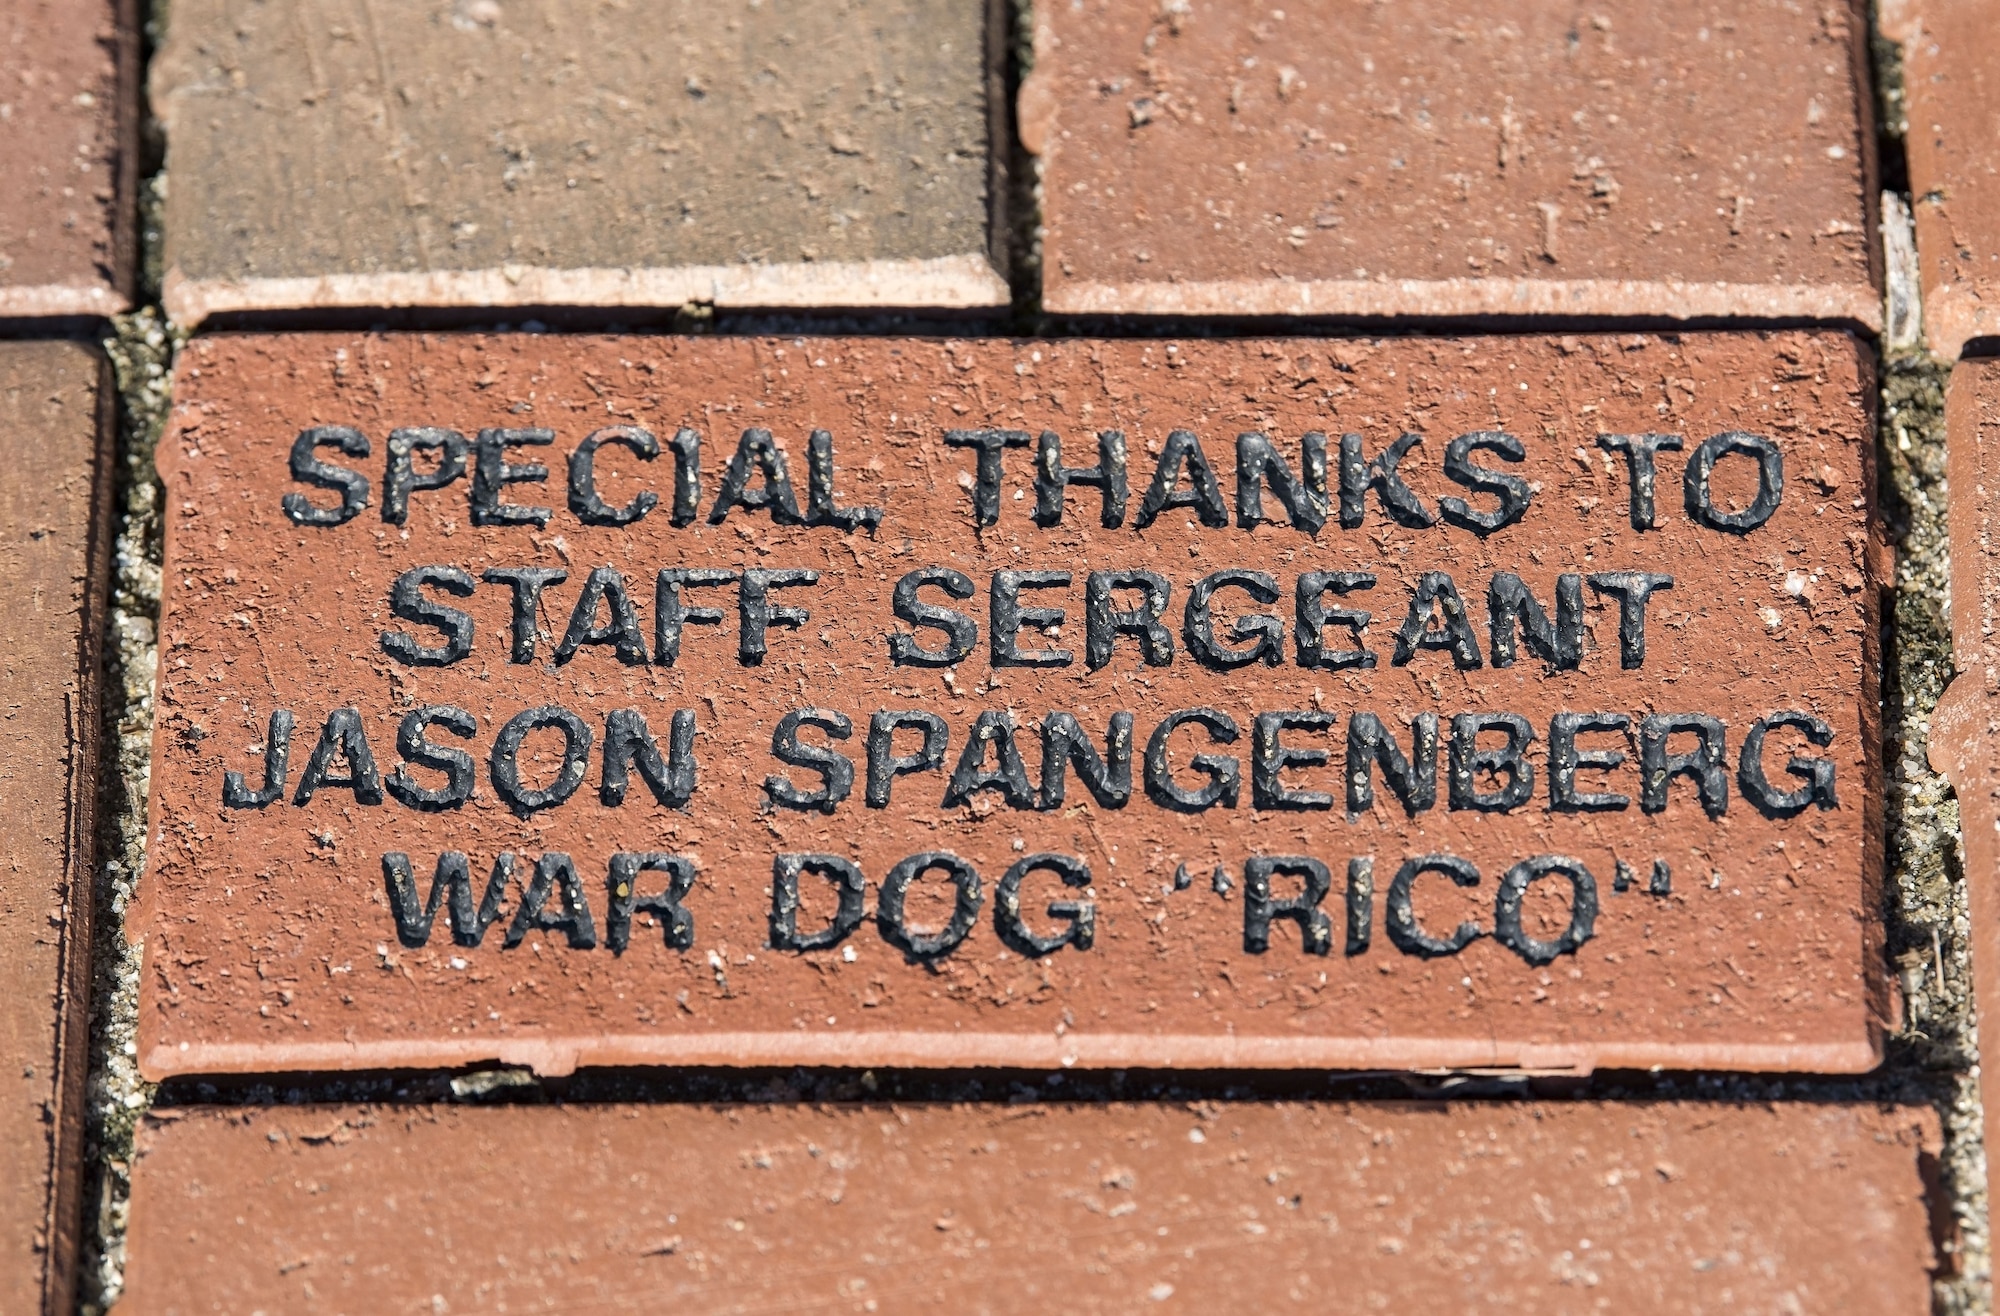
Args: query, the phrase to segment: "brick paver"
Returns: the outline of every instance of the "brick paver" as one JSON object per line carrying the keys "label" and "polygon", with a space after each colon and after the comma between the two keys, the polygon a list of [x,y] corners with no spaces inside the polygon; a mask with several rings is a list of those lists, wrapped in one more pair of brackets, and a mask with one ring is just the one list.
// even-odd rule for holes
{"label": "brick paver", "polygon": [[1822,318],[1880,324],[1865,21],[1860,4],[1621,2],[1580,8],[1563,0],[1481,7],[1451,1],[1275,6],[1264,0],[1080,0],[1036,7],[1035,70],[1019,96],[1022,137],[1044,159],[1044,304],[1054,312],[1183,315]]}
{"label": "brick paver", "polygon": [[1867,365],[1841,333],[1649,338],[1117,341],[240,335],[201,338],[180,359],[175,420],[158,453],[168,517],[141,1055],[150,1074],[448,1064],[501,1055],[556,1073],[577,1064],[746,1063],[1872,1068],[1887,1005],[1875,946],[1879,843]]}
{"label": "brick paver", "polygon": [[13,0],[0,9],[0,159],[7,185],[0,189],[0,317],[104,316],[128,308],[134,273],[138,34],[132,0]]}
{"label": "brick paver", "polygon": [[[1983,1053],[2000,1054],[2000,855],[2000,626],[2000,502],[2000,359],[1966,359],[1954,368],[1947,397],[1952,575],[1952,660],[1957,673],[1937,708],[1929,726],[1929,756],[1936,769],[1946,774],[1955,788],[1962,815],[1966,899],[1970,918],[1973,987]],[[1981,1072],[1988,1146],[2000,1146],[2000,1091],[1984,1066]]]}
{"label": "brick paver", "polygon": [[607,1309],[631,1305],[710,1311],[1135,1311],[1407,1310],[1700,1312],[1717,1310],[1927,1313],[1933,1253],[1922,1171],[1938,1135],[1928,1110],[1824,1105],[1016,1104],[495,1108],[302,1107],[162,1112],[142,1132],[125,1310],[142,1313],[230,1311]]}
{"label": "brick paver", "polygon": [[0,615],[6,618],[0,653],[0,942],[0,1053],[8,1062],[0,1095],[0,1309],[64,1311],[81,1222],[82,1100],[86,1061],[98,721],[97,685],[108,518],[102,483],[105,472],[100,357],[74,343],[0,343],[0,429],[7,453],[0,479]]}
{"label": "brick paver", "polygon": [[1906,140],[1912,203],[1917,232],[1925,331],[1932,350],[1948,359],[1956,357],[1970,339],[2000,336],[2000,145],[2000,12],[1982,0],[1894,0],[1884,6],[1884,31],[1902,43],[1908,124]]}
{"label": "brick paver", "polygon": [[590,0],[412,5],[343,0],[308,8],[184,0],[173,7],[166,44],[150,72],[154,104],[165,119],[171,187],[165,210],[166,310],[190,325],[217,311],[352,307],[675,307],[690,301],[730,306],[951,307],[1004,305],[1008,294],[993,251],[999,225],[991,126],[997,92],[986,7],[980,0],[876,0],[833,6],[786,0],[734,5],[691,0],[612,7]]}

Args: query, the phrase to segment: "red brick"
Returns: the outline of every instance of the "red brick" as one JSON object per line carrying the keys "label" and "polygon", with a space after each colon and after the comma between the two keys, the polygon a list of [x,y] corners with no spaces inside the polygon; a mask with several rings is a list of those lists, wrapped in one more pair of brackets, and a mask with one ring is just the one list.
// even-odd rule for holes
{"label": "red brick", "polygon": [[607,6],[595,0],[378,5],[359,0],[248,9],[229,0],[178,0],[150,79],[168,139],[163,302],[174,319],[190,325],[215,312],[347,307],[677,307],[690,301],[726,306],[981,307],[1006,305],[999,176],[992,146],[999,55],[986,0],[862,0],[837,6],[800,2]]}
{"label": "red brick", "polygon": [[8,181],[0,196],[0,317],[102,316],[127,309],[134,275],[135,239],[131,220],[135,202],[138,35],[132,0],[15,0],[0,11],[0,167]]}
{"label": "red brick", "polygon": [[223,1311],[607,1309],[632,1306],[717,1311],[1275,1310],[1306,1303],[1346,1310],[1929,1312],[1933,1252],[1923,1170],[1939,1139],[1929,1110],[1856,1106],[1255,1104],[487,1107],[316,1107],[161,1112],[142,1127],[131,1209],[125,1310],[143,1314]]}
{"label": "red brick", "polygon": [[1893,0],[1882,7],[1884,32],[1901,43],[1908,124],[1906,147],[1921,272],[1921,292],[1926,334],[1933,352],[1955,359],[1969,339],[2000,336],[2000,161],[1993,144],[2000,139],[2000,15],[1984,0]]}
{"label": "red brick", "polygon": [[[2000,883],[2000,627],[2000,524],[1996,524],[1995,490],[2000,487],[2000,360],[1965,359],[1954,368],[1947,393],[1948,482],[1953,496],[1950,504],[1952,657],[1957,673],[1935,711],[1929,726],[1929,758],[1955,787],[1961,812],[1975,1010],[1984,1054],[2000,1054]],[[1980,1070],[1988,1145],[2000,1146],[2000,1091],[1989,1064]]]}
{"label": "red brick", "polygon": [[1321,316],[1812,317],[1879,326],[1879,267],[1872,214],[1873,154],[1860,5],[1627,0],[1580,9],[1564,0],[1487,7],[1450,0],[1275,6],[1268,0],[1079,0],[1036,8],[1035,67],[1019,98],[1022,139],[1044,156],[1044,304],[1053,312]]}
{"label": "red brick", "polygon": [[[179,359],[174,422],[159,451],[168,519],[140,1037],[148,1074],[451,1064],[499,1056],[555,1073],[580,1063],[745,1063],[1872,1068],[1885,1017],[1877,908],[1879,837],[1867,363],[1845,335],[1791,332],[1766,336],[1219,342],[245,335],[199,339]],[[1370,493],[1355,528],[1201,527],[1188,507],[1134,529],[1170,430],[1195,433],[1233,500],[1236,435],[1256,425],[1297,465],[1304,431],[1354,432],[1370,456],[1405,432],[1423,436],[1402,467],[1426,512],[1456,488],[1437,464],[1455,434],[1496,429],[1523,436],[1524,519],[1484,538],[1462,525],[1398,526]],[[946,805],[946,784],[980,714],[1013,711],[1032,797],[1045,715],[1069,710],[1102,752],[1113,711],[1133,712],[1135,760],[1170,711],[1210,706],[1235,720],[1232,746],[1185,726],[1169,743],[1182,790],[1201,784],[1191,754],[1236,755],[1243,783],[1233,806],[1184,813],[1161,807],[1137,763],[1127,806],[1102,808],[1073,771],[1060,809],[991,789]],[[866,917],[836,950],[771,950],[775,856],[830,852],[859,865],[870,917],[897,862],[936,849],[961,854],[984,879],[961,945],[919,964]],[[1384,773],[1345,823],[1344,745],[1371,712],[1411,751],[1414,718],[1514,711],[1533,729],[1531,798],[1502,813],[1453,806],[1449,778],[1407,813]],[[811,610],[804,628],[771,627],[762,664],[742,660],[736,589],[689,590],[686,603],[727,609],[729,626],[689,626],[676,664],[633,665],[597,643],[549,665],[594,569],[622,573],[639,619],[631,657],[658,657],[656,570],[816,569],[820,581],[769,600]],[[1557,713],[1707,714],[1725,722],[1712,819],[1687,777],[1671,780],[1661,812],[1642,812],[1638,758],[1577,783],[1625,797],[1613,812],[1555,810],[1546,749]],[[454,944],[442,909],[419,948],[402,945],[384,855],[408,854],[420,903],[442,851],[466,853],[481,891],[500,851],[524,855],[508,911],[543,853],[569,854],[592,912],[590,936],[502,920],[476,949]],[[484,427],[547,425],[550,482],[506,486],[507,501],[556,508],[546,527],[472,524],[467,480],[410,498],[405,525],[384,521],[385,442],[398,426]],[[1488,665],[1487,593],[1497,572],[1518,572],[1552,612],[1558,576],[1645,569],[1676,577],[1649,605],[1644,661],[1625,671],[1617,601],[1576,582],[1587,638],[1575,669]],[[477,721],[462,741],[475,795],[438,812],[328,784],[298,804],[327,719],[351,706],[386,780],[409,712],[449,704]],[[1030,451],[1007,451],[992,529],[973,524],[974,454],[944,443],[948,428],[1055,429],[1075,466],[1105,428],[1126,433],[1132,493],[1121,530],[1100,526],[1101,495],[1074,486],[1060,527],[1034,524]],[[887,508],[875,534],[711,509],[745,427],[768,428],[803,483],[807,434],[829,432],[842,504]],[[627,528],[587,525],[565,505],[563,466],[586,435],[609,423],[702,437],[701,515],[672,526],[673,462],[602,450],[608,501],[664,490],[665,503]],[[1700,525],[1685,509],[1683,470],[1711,435],[1748,429],[1776,437],[1787,489],[1766,526],[1738,535]],[[1270,572],[1281,593],[1279,662],[1218,671],[1196,662],[1183,624],[1193,582],[1227,566]],[[1500,941],[1502,874],[1549,853],[1577,857],[1596,881],[1594,934],[1571,954]],[[570,709],[594,739],[571,798],[507,808],[491,766],[508,721],[548,704]],[[943,563],[967,574],[979,640],[955,670],[890,665],[889,633],[945,642],[896,618],[891,593],[906,573]],[[1293,595],[1301,571],[1369,571],[1373,669],[1301,667]],[[1064,667],[993,667],[987,593],[995,570],[1059,568],[1073,581],[1020,603],[1067,609]],[[639,709],[663,746],[676,709],[693,716],[698,785],[681,809],[634,776],[616,805],[600,791],[611,713]],[[1103,670],[1086,668],[1084,573],[1145,567],[1165,580],[1166,666],[1120,635]],[[622,955],[608,949],[610,856],[658,850],[696,863],[687,948],[642,914]],[[774,806],[766,781],[779,772],[811,790],[819,775],[773,757],[781,717],[812,706],[849,718],[845,751],[858,779],[831,815]],[[330,500],[287,473],[296,437],[314,425],[354,426],[373,457],[321,456],[368,472],[372,502],[338,527],[293,524],[282,499]],[[425,591],[474,619],[470,652],[445,666],[406,666],[382,636],[443,637],[388,610],[392,582],[428,563],[465,570],[470,598]],[[1095,942],[1027,959],[995,927],[1003,872],[1042,851],[1076,856],[1092,873],[1082,894],[1038,873],[1021,890],[1026,921],[1043,937],[1065,931],[1048,901],[1094,901]],[[1247,861],[1288,854],[1327,865],[1320,955],[1299,921],[1274,921],[1268,948],[1250,946]],[[939,769],[896,779],[886,808],[863,807],[872,712],[935,709],[949,738]],[[1781,790],[1829,764],[1835,790],[1787,817],[1759,812],[1736,770],[1754,722],[1782,709],[1823,718],[1828,745],[1777,730],[1762,755]],[[1450,571],[1470,604],[1474,670],[1438,649],[1394,660],[1416,587],[1430,570]],[[1256,716],[1322,710],[1328,725],[1282,733],[1333,760],[1284,772],[1283,789],[1323,792],[1324,809],[1289,810],[1253,787]],[[1471,889],[1431,870],[1409,900],[1434,939],[1468,921],[1490,934],[1430,959],[1388,922],[1399,868],[1441,851],[1477,866]],[[1634,530],[1626,469],[1597,434],[1684,434],[1660,459],[1657,528]],[[545,592],[534,658],[511,661],[511,590],[483,572],[530,564],[571,573]],[[271,717],[295,715],[285,792],[262,809],[224,803],[226,772],[260,789]],[[1560,876],[1529,893],[1523,932],[1551,944],[1581,908]],[[1373,858],[1365,950],[1346,931],[1351,859]],[[933,872],[909,899],[911,926],[944,928],[951,885]],[[561,735],[549,729],[520,751],[533,787],[557,781]],[[1718,498],[1748,504],[1758,463],[1732,455],[1716,469]],[[833,920],[833,883],[806,875],[802,935]],[[1637,755],[1637,739],[1603,732],[1579,744]],[[1222,621],[1259,610],[1224,591]],[[1304,889],[1299,873],[1278,873],[1273,897]],[[1657,858],[1672,895],[1648,895]]]}
{"label": "red brick", "polygon": [[0,1310],[68,1312],[80,1211],[83,1083],[87,1061],[98,672],[108,525],[100,358],[79,344],[0,343],[0,431],[7,435],[8,466],[0,477],[0,614],[7,618],[0,668],[0,870],[0,1053],[8,1061],[0,1096]]}

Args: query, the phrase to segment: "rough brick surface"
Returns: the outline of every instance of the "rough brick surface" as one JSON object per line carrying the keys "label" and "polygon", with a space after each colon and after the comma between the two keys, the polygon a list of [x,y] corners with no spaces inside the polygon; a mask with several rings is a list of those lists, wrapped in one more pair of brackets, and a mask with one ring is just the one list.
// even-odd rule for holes
{"label": "rough brick surface", "polygon": [[[239,334],[200,338],[179,359],[174,419],[159,449],[167,522],[139,1051],[149,1074],[460,1064],[496,1056],[557,1073],[579,1064],[1718,1067],[1855,1071],[1874,1067],[1883,997],[1868,361],[1846,334],[1795,331],[1674,337],[1123,341]],[[1074,483],[1043,517],[1032,441],[1048,431],[1066,468],[1104,460],[1101,433],[1122,435],[1129,497],[1109,528],[1102,489]],[[1310,532],[1241,456],[1261,431],[1298,481],[1337,483]],[[1124,716],[1123,786],[1050,755],[1059,714],[1104,757]],[[1534,593],[1545,633],[1575,625],[1575,652],[1536,655],[1504,604],[1506,581]],[[1644,530],[1628,465],[1598,435],[1662,436]],[[796,905],[775,882],[787,853],[853,864],[850,909],[831,869],[795,870]],[[1637,621],[1609,590],[1639,570],[1670,578]],[[1077,882],[1027,869],[1010,908],[1002,874],[1038,854],[1064,855]],[[1764,508],[1731,531],[1695,515],[1703,460],[1714,507]],[[616,869],[653,853],[685,863],[678,914],[658,903],[672,868]],[[1012,432],[985,486],[966,431]],[[786,454],[792,514],[749,455]],[[1523,736],[1513,772],[1477,760],[1507,744],[1498,714]],[[445,852],[464,856],[460,901],[432,882]],[[1016,570],[1068,573],[1016,591],[1017,627],[1002,582]],[[902,869],[898,865],[942,850],[977,874]],[[1327,568],[1357,572],[1337,598],[1300,582]],[[550,573],[535,604],[504,581],[524,567]],[[802,574],[751,603],[750,571]],[[632,718],[660,755],[642,781]],[[964,640],[917,610],[959,608]],[[1369,613],[1320,623],[1315,605]]]}
{"label": "rough brick surface", "polygon": [[99,437],[101,361],[87,348],[66,343],[0,344],[0,427],[6,454],[0,481],[0,616],[7,618],[0,653],[0,935],[0,1109],[0,1309],[64,1311],[80,1220],[81,1104],[87,1037],[92,822],[95,793],[96,696],[106,519],[101,483],[105,453]]}
{"label": "rough brick surface", "polygon": [[167,43],[151,70],[154,102],[167,121],[170,190],[165,214],[166,309],[185,324],[226,309],[582,305],[973,306],[1004,304],[1008,291],[989,251],[995,225],[987,7],[979,0],[863,0],[838,6],[787,0],[608,5],[594,0],[379,5],[347,0],[308,9],[190,0],[174,5]]}
{"label": "rough brick surface", "polygon": [[[1952,660],[1958,672],[1936,708],[1930,725],[1929,754],[1933,767],[1947,775],[1956,791],[1962,815],[1966,899],[1970,916],[1973,990],[1983,1055],[2000,1054],[2000,360],[1966,359],[1954,367],[1947,395],[1946,421],[1950,492]],[[1991,1063],[1980,1068],[1987,1146],[2000,1148],[2000,1084]]]}
{"label": "rough brick surface", "polygon": [[1884,6],[1884,31],[1902,44],[1908,124],[1906,146],[1921,275],[1920,283],[1926,334],[1933,351],[1950,360],[1973,338],[2000,337],[2000,148],[2000,12],[1984,0],[1902,0]]}
{"label": "rough brick surface", "polygon": [[1303,1306],[1358,1310],[1928,1312],[1932,1249],[1922,1167],[1938,1140],[1929,1111],[1851,1106],[1215,1104],[901,1106],[487,1108],[320,1107],[161,1113],[144,1128],[135,1176],[126,1309],[138,1313],[225,1311],[609,1309],[629,1305],[710,1311],[1268,1311]]}
{"label": "rough brick surface", "polygon": [[1054,312],[1330,316],[1813,317],[1879,324],[1872,197],[1872,135],[1862,57],[1867,29],[1857,6],[1624,1],[1580,9],[1564,0],[1484,7],[1455,0],[1274,6],[1263,0],[1084,0],[1036,7],[1035,70],[1019,96],[1022,139],[1045,158],[1044,304]]}
{"label": "rough brick surface", "polygon": [[7,183],[0,191],[0,317],[104,315],[127,309],[134,269],[134,207],[137,34],[131,0],[13,0],[0,8],[0,171]]}

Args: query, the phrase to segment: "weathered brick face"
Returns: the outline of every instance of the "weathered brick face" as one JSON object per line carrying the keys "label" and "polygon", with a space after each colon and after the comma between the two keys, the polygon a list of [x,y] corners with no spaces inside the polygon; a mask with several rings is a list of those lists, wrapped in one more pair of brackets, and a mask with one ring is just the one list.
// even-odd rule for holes
{"label": "weathered brick face", "polygon": [[1045,305],[1058,312],[1323,316],[1808,317],[1879,323],[1873,208],[1873,141],[1862,56],[1866,25],[1844,5],[1633,3],[1583,9],[1552,1],[1483,9],[1449,0],[1274,7],[1260,0],[1162,6],[1149,0],[1091,0],[1037,8],[1034,72],[1020,94],[1023,137],[1045,160]]}

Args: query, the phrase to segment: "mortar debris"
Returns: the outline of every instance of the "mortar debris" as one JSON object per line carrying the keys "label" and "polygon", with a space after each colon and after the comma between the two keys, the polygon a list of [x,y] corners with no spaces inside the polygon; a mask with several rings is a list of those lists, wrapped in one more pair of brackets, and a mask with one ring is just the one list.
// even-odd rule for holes
{"label": "mortar debris", "polygon": [[92,1052],[87,1114],[89,1168],[80,1310],[94,1316],[115,1303],[122,1289],[126,1206],[135,1126],[153,1100],[153,1087],[138,1076],[136,1038],[140,953],[126,938],[126,920],[145,866],[157,621],[161,581],[160,492],[152,457],[169,412],[171,360],[184,339],[155,309],[148,308],[116,319],[103,347],[113,366],[119,400],[117,465],[119,525],[115,548],[105,677],[105,764],[100,850],[104,857],[97,883],[98,943],[94,950]]}
{"label": "mortar debris", "polygon": [[1964,894],[1958,806],[1945,779],[1931,770],[1927,757],[1930,717],[1952,674],[1944,397],[1948,367],[1926,354],[1892,356],[1883,366],[1878,449],[1881,510],[1897,556],[1884,656],[1885,778],[1888,865],[1884,896],[1887,951],[1905,1002],[1903,1017],[1888,1050],[1888,1068],[1929,1072],[1945,1081],[1930,1086],[1947,1137],[1940,1186],[1952,1214],[1934,1294],[1940,1313],[1969,1313],[1990,1311],[1990,1248],[1969,957],[1969,924]]}

